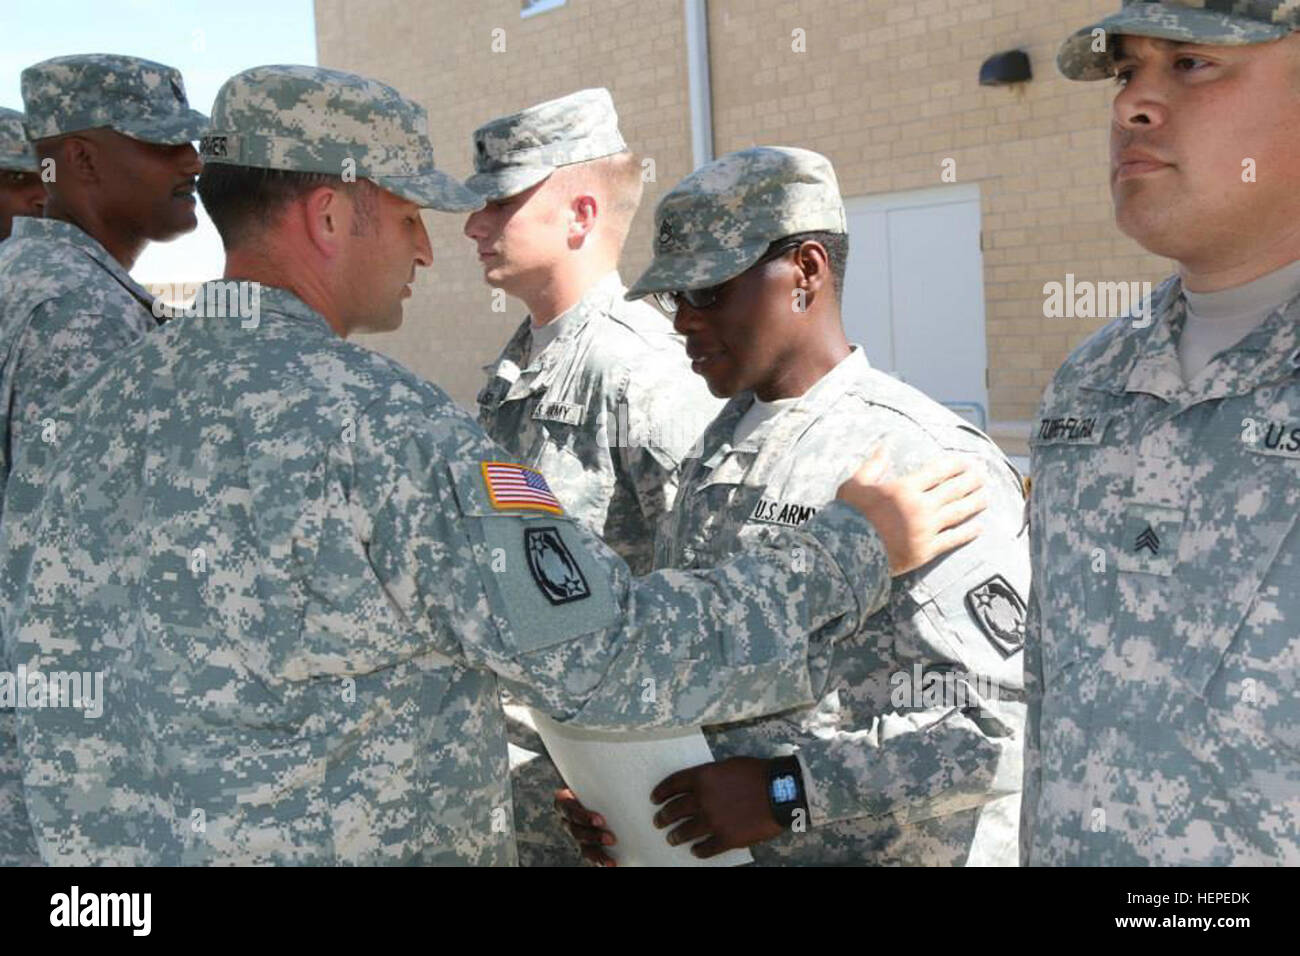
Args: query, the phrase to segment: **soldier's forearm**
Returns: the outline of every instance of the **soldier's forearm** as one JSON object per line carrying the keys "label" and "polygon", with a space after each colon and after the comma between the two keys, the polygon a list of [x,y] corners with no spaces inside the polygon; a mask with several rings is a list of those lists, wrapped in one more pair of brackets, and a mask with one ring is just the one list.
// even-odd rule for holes
{"label": "soldier's forearm", "polygon": [[1020,735],[990,736],[959,711],[935,723],[917,719],[916,728],[879,741],[879,730],[842,733],[801,745],[798,754],[803,769],[812,826],[861,817],[897,815],[904,819],[922,819],[958,812],[1019,790],[1021,774]]}
{"label": "soldier's forearm", "polygon": [[637,580],[620,598],[619,617],[610,628],[549,652],[526,657],[500,671],[518,696],[563,720],[598,729],[679,726],[730,722],[807,704],[822,691],[835,641],[855,631],[863,617],[879,607],[888,593],[889,577],[882,545],[861,516],[843,505],[828,508],[804,529],[783,534],[768,545],[752,549],[717,568],[692,572],[664,571]]}

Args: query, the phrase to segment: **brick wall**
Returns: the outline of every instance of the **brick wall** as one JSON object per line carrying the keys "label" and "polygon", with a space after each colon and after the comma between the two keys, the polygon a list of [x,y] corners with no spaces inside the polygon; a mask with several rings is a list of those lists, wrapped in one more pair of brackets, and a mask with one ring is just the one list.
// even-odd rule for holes
{"label": "brick wall", "polygon": [[[652,209],[659,196],[692,170],[683,15],[681,0],[572,0],[564,7],[521,20],[518,0],[316,0],[319,64],[366,74],[389,83],[427,106],[438,166],[463,180],[472,172],[471,133],[484,121],[585,87],[606,86],[612,91],[624,137],[635,152],[655,160],[656,181],[647,183],[642,206],[631,230],[621,270],[629,283],[650,261]],[[359,340],[396,358],[448,390],[457,400],[470,405],[482,382],[481,366],[495,357],[527,310],[511,298],[506,313],[492,312],[491,290],[484,284],[472,243],[462,235],[464,216],[441,213],[425,214],[434,251],[434,267],[422,271],[400,331]],[[494,29],[504,29],[505,52],[493,52]]]}
{"label": "brick wall", "polygon": [[[1156,281],[1171,271],[1168,261],[1145,254],[1113,226],[1107,181],[1107,132],[1111,83],[1073,84],[1057,75],[1053,58],[1064,35],[1116,9],[1116,0],[711,0],[709,22],[716,154],[756,144],[799,145],[831,157],[846,197],[940,185],[941,161],[954,158],[958,181],[981,183],[991,416],[1000,421],[1028,420],[1047,380],[1069,350],[1104,321],[1043,318],[1043,285],[1073,272],[1078,279]],[[611,88],[629,144],[656,162],[657,182],[650,183],[625,255],[624,278],[634,276],[648,259],[653,203],[691,168],[684,23],[681,0],[572,0],[563,8],[521,21],[516,0],[385,0],[316,0],[319,62],[385,79],[429,107],[438,163],[460,177],[469,174],[469,134],[483,120],[588,85]],[[469,402],[480,384],[479,366],[493,357],[523,312],[512,300],[508,314],[495,313],[459,216],[429,214],[436,264],[421,280],[402,331],[367,340]],[[1030,54],[1035,79],[1016,88],[978,86],[979,66],[988,56],[1016,47]],[[491,53],[492,29],[505,29],[506,52]],[[791,49],[798,28],[807,52]]]}

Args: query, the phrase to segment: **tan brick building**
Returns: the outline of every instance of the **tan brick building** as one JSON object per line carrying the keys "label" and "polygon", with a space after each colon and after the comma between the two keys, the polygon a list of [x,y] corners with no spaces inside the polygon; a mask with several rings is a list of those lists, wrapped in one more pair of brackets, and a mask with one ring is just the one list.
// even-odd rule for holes
{"label": "tan brick building", "polygon": [[[940,398],[982,404],[994,436],[1016,453],[1045,382],[1070,349],[1106,318],[1044,318],[1044,285],[1050,282],[1159,280],[1171,270],[1168,261],[1145,254],[1113,226],[1107,180],[1107,110],[1113,85],[1068,83],[1054,69],[1055,50],[1066,33],[1118,8],[1117,0],[573,0],[525,18],[516,0],[316,0],[319,63],[380,77],[428,106],[438,165],[463,178],[470,172],[470,132],[485,119],[584,87],[606,85],[613,93],[626,139],[655,169],[623,259],[624,279],[630,281],[649,259],[653,203],[694,166],[692,124],[711,135],[713,156],[755,144],[798,145],[830,156],[850,208],[853,255],[848,283],[857,296],[849,329],[864,328],[870,359],[924,386],[978,373],[981,382]],[[421,277],[402,330],[367,340],[470,405],[481,382],[480,366],[493,357],[524,313],[517,301],[496,312],[459,216],[429,215],[436,263]],[[1033,80],[1008,86],[979,86],[980,65],[993,54],[1017,49],[1029,54]],[[688,27],[694,9],[707,25],[707,53],[692,55],[705,31]],[[703,92],[692,101],[692,72]]]}

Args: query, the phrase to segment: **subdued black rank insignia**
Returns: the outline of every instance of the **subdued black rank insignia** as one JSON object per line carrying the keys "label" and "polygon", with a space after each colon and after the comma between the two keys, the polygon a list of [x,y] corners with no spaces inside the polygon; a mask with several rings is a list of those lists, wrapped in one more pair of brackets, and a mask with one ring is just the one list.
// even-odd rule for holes
{"label": "subdued black rank insignia", "polygon": [[579,566],[560,536],[558,530],[553,526],[525,529],[525,551],[530,571],[539,588],[552,604],[558,605],[591,597],[591,591]]}
{"label": "subdued black rank insignia", "polygon": [[657,239],[660,250],[666,249],[672,242],[674,238],[675,232],[671,217],[665,217],[661,224]]}
{"label": "subdued black rank insignia", "polygon": [[1009,656],[1023,647],[1026,619],[1026,605],[1011,585],[1001,575],[995,575],[966,593],[965,600],[967,609],[989,639],[1003,656]]}
{"label": "subdued black rank insignia", "polygon": [[171,88],[176,98],[183,106],[187,106],[186,98],[182,85],[174,78],[169,78]]}
{"label": "subdued black rank insignia", "polygon": [[1148,550],[1153,556],[1158,555],[1160,548],[1160,541],[1153,527],[1148,523],[1144,531],[1138,536],[1133,549],[1135,553],[1144,549]]}

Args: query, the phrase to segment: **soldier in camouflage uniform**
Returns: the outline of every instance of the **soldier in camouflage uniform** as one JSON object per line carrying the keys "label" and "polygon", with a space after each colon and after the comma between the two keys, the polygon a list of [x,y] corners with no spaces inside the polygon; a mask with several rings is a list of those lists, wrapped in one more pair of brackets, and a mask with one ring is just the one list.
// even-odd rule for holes
{"label": "soldier in camouflage uniform", "polygon": [[[486,123],[473,133],[475,173],[466,184],[485,198],[486,207],[467,218],[465,234],[477,244],[487,282],[526,302],[529,312],[495,362],[485,368],[489,378],[479,395],[479,420],[489,435],[520,461],[544,472],[568,511],[621,555],[637,575],[651,570],[656,527],[672,505],[679,466],[720,406],[690,369],[681,341],[665,317],[645,303],[628,301],[616,266],[643,189],[641,168],[625,144],[608,90],[583,90]],[[552,818],[552,794],[561,780],[523,714],[510,707],[510,741],[523,749],[514,772],[517,834],[522,865],[577,865],[581,858]]]}
{"label": "soldier in camouflage uniform", "polygon": [[[949,453],[968,456],[986,470],[989,506],[980,540],[894,581],[886,603],[837,646],[831,673],[817,704],[745,722],[707,726],[703,731],[717,762],[672,774],[650,798],[666,805],[655,818],[675,843],[710,837],[692,850],[701,857],[748,844],[757,864],[1016,865],[1023,719],[1022,648],[1029,565],[1022,484],[1014,468],[987,436],[917,390],[871,368],[861,348],[846,342],[838,309],[847,245],[846,217],[833,168],[824,156],[802,149],[757,147],[726,155],[691,174],[662,198],[656,211],[655,259],[628,295],[659,295],[687,340],[687,351],[714,392],[732,399],[704,435],[701,456],[687,463],[673,515],[658,543],[657,567],[705,569],[807,522],[834,499],[837,487],[871,448],[884,442],[896,466],[907,468]],[[769,805],[767,784],[775,773],[803,792],[784,828]],[[600,861],[592,830],[580,831],[588,857]],[[565,797],[560,803],[585,826],[581,810]]]}
{"label": "soldier in camouflage uniform", "polygon": [[[651,569],[656,525],[672,504],[677,469],[720,406],[690,369],[681,343],[667,319],[645,303],[627,301],[616,266],[642,191],[641,171],[619,132],[614,106],[607,90],[592,88],[488,122],[474,133],[475,173],[466,184],[486,199],[486,207],[468,217],[465,232],[477,244],[488,282],[527,302],[531,311],[488,371],[489,381],[479,395],[479,420],[490,436],[524,462],[545,472],[568,510],[623,557],[636,574]],[[580,230],[582,243],[570,241]]]}
{"label": "soldier in camouflage uniform", "polygon": [[[10,239],[0,246],[0,518],[14,454],[28,431],[39,431],[56,411],[59,392],[158,325],[152,311],[153,297],[127,274],[149,239],[166,241],[196,228],[194,182],[201,165],[191,141],[200,137],[206,118],[188,107],[178,71],[148,60],[114,55],[86,55],[51,59],[23,70],[21,81],[28,131],[38,156],[54,159],[55,176],[49,183],[44,219],[19,218]],[[11,712],[0,711],[0,862],[33,858],[34,850],[19,795]]]}
{"label": "soldier in camouflage uniform", "polygon": [[[1112,108],[1112,190],[1118,226],[1149,250],[1179,262],[1179,274],[1162,284],[1141,313],[1114,320],[1071,354],[1046,390],[1031,443],[1033,588],[1026,667],[1030,702],[1021,858],[1039,865],[1300,864],[1300,616],[1300,527],[1300,246],[1294,225],[1300,218],[1300,99],[1295,78],[1300,62],[1300,7],[1290,2],[1196,2],[1125,3],[1121,11],[1065,41],[1057,61],[1064,75],[1079,81],[1117,75],[1121,84]],[[1257,183],[1243,175],[1243,156],[1259,164]]]}
{"label": "soldier in camouflage uniform", "polygon": [[0,107],[0,242],[8,238],[12,228],[12,221],[15,216],[28,216],[39,217],[42,213],[45,200],[44,188],[39,175],[39,166],[24,129],[22,112]]}
{"label": "soldier in camouflage uniform", "polygon": [[255,317],[180,317],[68,391],[55,458],[41,471],[16,470],[0,570],[5,638],[27,670],[104,672],[104,715],[92,721],[68,706],[18,709],[24,781],[42,859],[62,863],[511,863],[514,850],[499,679],[527,704],[580,724],[613,728],[738,719],[802,703],[816,695],[835,643],[886,598],[890,567],[901,572],[969,539],[977,482],[959,474],[928,492],[859,475],[811,522],[714,571],[668,572],[635,581],[625,563],[564,511],[540,474],[518,465],[440,390],[344,338],[354,330],[396,327],[415,271],[433,258],[419,209],[468,210],[481,201],[435,168],[424,110],[382,83],[314,67],[271,66],[238,73],[217,94],[199,190],[226,246],[229,280],[264,283]]}

